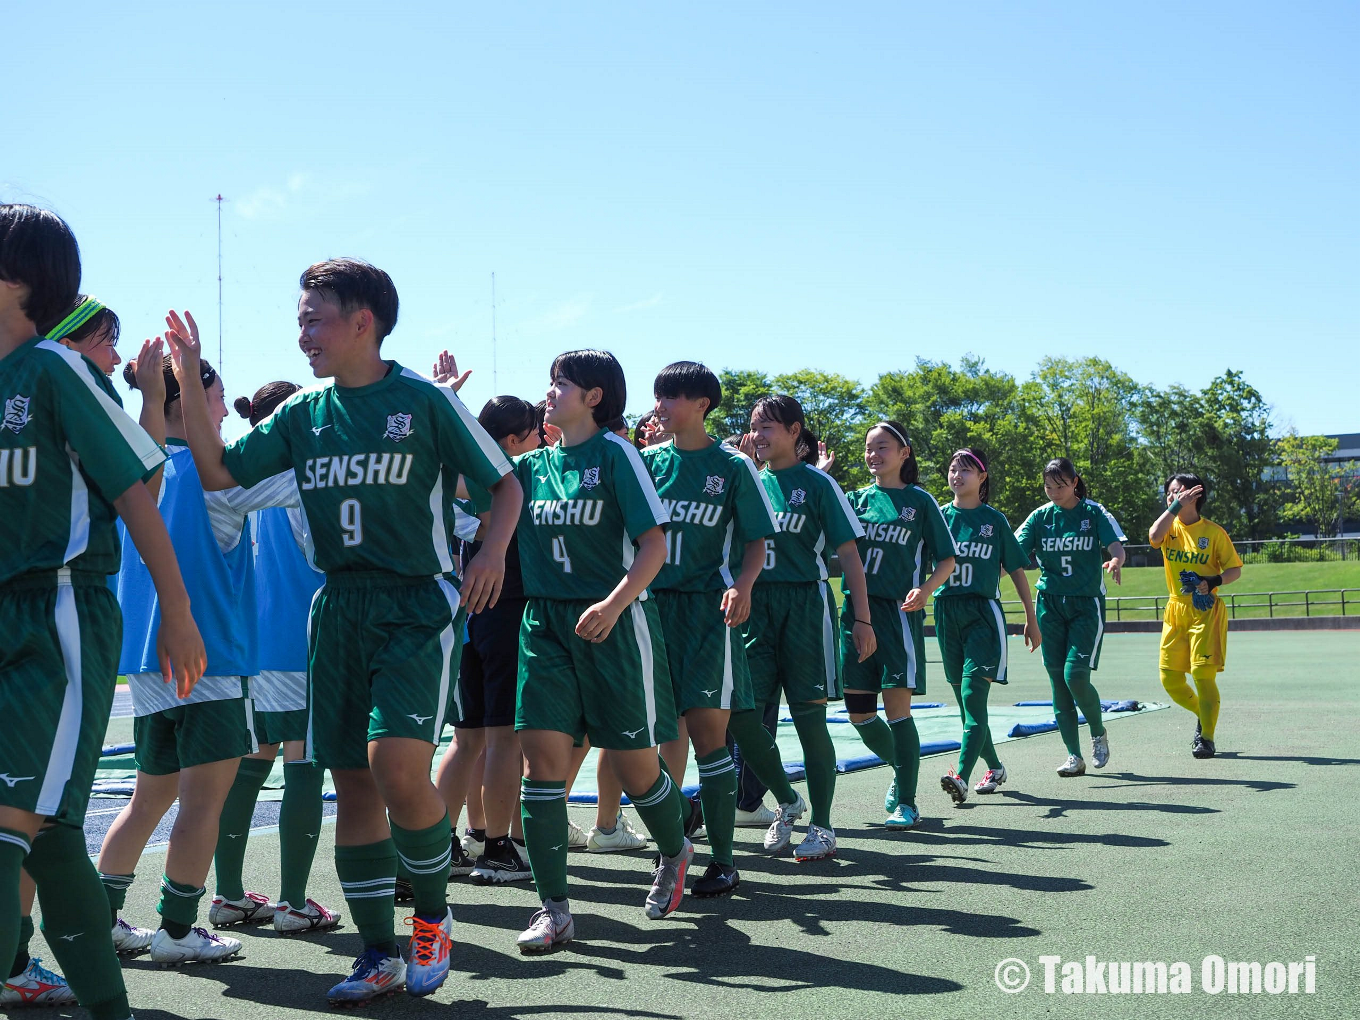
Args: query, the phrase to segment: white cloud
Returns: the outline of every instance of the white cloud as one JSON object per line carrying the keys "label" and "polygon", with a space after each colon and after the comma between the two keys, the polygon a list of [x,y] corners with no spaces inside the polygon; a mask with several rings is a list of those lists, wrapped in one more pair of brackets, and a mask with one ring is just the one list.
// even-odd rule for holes
{"label": "white cloud", "polygon": [[310,174],[303,172],[293,172],[283,185],[263,185],[233,202],[238,214],[247,219],[256,219],[280,213],[300,200],[314,204],[333,202],[360,197],[371,189],[368,185],[357,182],[342,182],[328,181],[318,184]]}
{"label": "white cloud", "polygon": [[527,321],[521,328],[527,333],[545,333],[559,331],[573,326],[586,317],[590,310],[591,295],[585,294],[572,297],[541,315]]}
{"label": "white cloud", "polygon": [[663,298],[662,294],[658,293],[651,297],[630,303],[615,309],[614,313],[627,313],[646,309],[657,306],[662,302]]}

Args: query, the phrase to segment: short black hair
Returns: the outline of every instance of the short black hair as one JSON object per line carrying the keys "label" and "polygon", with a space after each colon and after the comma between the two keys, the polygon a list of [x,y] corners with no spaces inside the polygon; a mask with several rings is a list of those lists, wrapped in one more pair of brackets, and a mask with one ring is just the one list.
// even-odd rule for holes
{"label": "short black hair", "polygon": [[478,416],[478,423],[485,429],[492,439],[498,441],[510,435],[518,437],[539,428],[541,417],[536,406],[521,398],[509,395],[500,395],[487,401]]}
{"label": "short black hair", "polygon": [[668,365],[659,372],[654,383],[654,396],[658,398],[672,398],[679,397],[692,400],[706,398],[708,402],[705,417],[717,408],[722,399],[722,389],[718,377],[702,363],[690,361],[680,361]]}
{"label": "short black hair", "polygon": [[611,352],[585,349],[566,352],[555,358],[550,369],[550,379],[563,378],[585,390],[600,388],[602,392],[601,400],[593,409],[593,420],[603,428],[609,420],[622,416],[626,401],[626,382],[622,366]]}
{"label": "short black hair", "polygon": [[1202,487],[1203,491],[1196,501],[1195,509],[1197,514],[1200,513],[1208,493],[1208,486],[1198,475],[1191,473],[1175,473],[1164,483],[1164,495],[1169,493],[1169,488],[1172,482],[1178,482],[1185,491],[1197,486]]}
{"label": "short black hair", "polygon": [[275,381],[262,385],[251,398],[238,397],[232,405],[240,416],[249,420],[252,427],[271,415],[277,407],[301,388],[298,384],[286,381]]}
{"label": "short black hair", "polygon": [[300,289],[319,292],[336,303],[344,314],[348,315],[361,309],[368,309],[374,316],[374,326],[379,344],[390,334],[397,322],[399,302],[395,285],[387,273],[362,260],[350,258],[338,258],[317,263],[309,267],[300,277]]}
{"label": "short black hair", "polygon": [[[90,340],[102,333],[107,332],[109,346],[116,346],[121,334],[121,323],[119,317],[111,308],[103,307],[83,324],[56,339],[80,343]],[[67,314],[69,314],[88,299],[88,295],[80,294]]]}
{"label": "short black hair", "polygon": [[629,428],[626,418],[622,415],[618,415],[601,424],[601,427],[608,431],[617,433],[621,431],[628,432]]}
{"label": "short black hair", "polygon": [[30,292],[23,305],[24,314],[42,334],[55,327],[76,303],[81,280],[81,264],[78,243],[66,222],[54,213],[31,205],[15,203],[0,205],[0,280],[26,285]]}

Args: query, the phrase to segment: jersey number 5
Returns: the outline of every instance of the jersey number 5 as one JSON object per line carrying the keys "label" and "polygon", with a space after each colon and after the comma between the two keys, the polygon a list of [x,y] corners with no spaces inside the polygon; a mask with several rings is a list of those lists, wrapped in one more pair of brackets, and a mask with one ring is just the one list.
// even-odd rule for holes
{"label": "jersey number 5", "polygon": [[555,536],[552,540],[553,557],[555,561],[561,564],[564,573],[572,573],[571,561],[567,551],[566,544],[564,536]]}
{"label": "jersey number 5", "polygon": [[339,511],[343,546],[350,547],[361,545],[363,538],[362,533],[361,506],[358,499],[347,499],[340,504]]}

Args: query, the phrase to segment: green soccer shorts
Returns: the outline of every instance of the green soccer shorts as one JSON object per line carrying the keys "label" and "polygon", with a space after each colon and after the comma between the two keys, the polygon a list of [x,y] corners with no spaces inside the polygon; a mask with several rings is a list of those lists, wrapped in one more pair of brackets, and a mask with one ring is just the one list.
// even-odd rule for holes
{"label": "green soccer shorts", "polygon": [[254,730],[258,744],[271,744],[306,739],[308,719],[307,709],[280,712],[258,711],[254,712]]}
{"label": "green soccer shorts", "polygon": [[653,600],[635,601],[622,613],[603,643],[588,642],[574,633],[581,614],[596,601],[529,598],[520,627],[520,650],[515,730],[539,729],[565,733],[576,739],[586,735],[593,747],[628,750],[655,746],[678,737],[668,658],[659,615]]}
{"label": "green soccer shorts", "polygon": [[859,662],[853,638],[854,608],[848,597],[843,606],[840,621],[841,676],[842,690],[880,691],[886,688],[908,688],[914,696],[924,694],[926,690],[923,611],[905,613],[897,600],[869,596],[871,622],[877,642],[876,652],[863,662]]}
{"label": "green soccer shorts", "polygon": [[834,602],[828,583],[814,582],[757,584],[753,591],[751,615],[744,629],[747,656],[755,702],[760,705],[778,701],[781,691],[789,704],[841,699],[838,645],[832,613]]}
{"label": "green soccer shorts", "polygon": [[253,754],[259,749],[255,738],[253,704],[248,696],[215,701],[189,703],[134,719],[135,759],[138,771],[151,775],[169,775],[191,767]]}
{"label": "green soccer shorts", "polygon": [[693,707],[741,711],[754,707],[750,675],[740,628],[728,628],[722,608],[723,591],[687,592],[666,590],[653,593],[655,600],[668,657],[677,713],[682,715]]}
{"label": "green soccer shorts", "polygon": [[965,679],[990,678],[994,683],[1007,684],[1007,642],[1004,616],[999,600],[970,594],[939,597],[934,600],[934,614],[936,633],[943,660],[943,668],[947,682],[957,685]]}
{"label": "green soccer shorts", "polygon": [[64,570],[21,575],[0,586],[0,718],[7,720],[0,758],[0,804],[79,827],[83,823],[113,701],[122,631],[121,611],[103,575],[83,575]]}
{"label": "green soccer shorts", "polygon": [[416,738],[436,746],[446,723],[457,722],[461,710],[456,683],[464,626],[458,590],[444,578],[411,578],[376,572],[332,573],[313,605],[309,621],[308,758],[332,770],[368,768],[368,742],[389,737]]}
{"label": "green soccer shorts", "polygon": [[1097,669],[1105,628],[1105,600],[1103,596],[1050,595],[1041,590],[1038,594],[1036,613],[1042,639],[1041,648],[1046,669],[1061,674],[1068,661],[1093,671]]}

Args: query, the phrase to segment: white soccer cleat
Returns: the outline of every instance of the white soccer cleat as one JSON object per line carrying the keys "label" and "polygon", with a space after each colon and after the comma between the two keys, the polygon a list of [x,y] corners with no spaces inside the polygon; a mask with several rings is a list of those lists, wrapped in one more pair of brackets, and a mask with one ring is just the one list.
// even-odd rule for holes
{"label": "white soccer cleat", "polygon": [[0,988],[0,1008],[7,1009],[18,1006],[75,1006],[78,1000],[63,977],[42,967],[38,957],[30,957],[28,964],[21,973],[6,980]]}
{"label": "white soccer cleat", "polygon": [[163,928],[157,931],[151,943],[150,952],[152,961],[164,966],[175,966],[191,962],[211,963],[224,961],[236,955],[242,949],[242,943],[234,938],[218,935],[196,926],[182,939],[175,939]]}
{"label": "white soccer cleat", "polygon": [[1063,764],[1058,767],[1056,771],[1058,776],[1063,777],[1076,777],[1084,775],[1086,771],[1086,765],[1082,758],[1077,755],[1069,755]]}
{"label": "white soccer cleat", "polygon": [[207,919],[216,929],[240,924],[265,922],[272,918],[275,905],[269,901],[268,897],[258,893],[248,891],[241,900],[231,900],[219,895],[213,895]]}
{"label": "white soccer cleat", "polygon": [[281,934],[295,934],[332,929],[338,926],[342,917],[341,912],[329,910],[309,897],[301,908],[294,907],[284,900],[275,905],[273,916],[273,926],[275,931]]}
{"label": "white soccer cleat", "polygon": [[788,847],[795,823],[807,811],[807,803],[800,793],[793,804],[779,805],[775,812],[775,816],[766,833],[763,845],[767,852],[777,853]]}
{"label": "white soccer cleat", "polygon": [[693,858],[693,846],[689,839],[685,839],[679,853],[673,858],[658,854],[654,860],[653,883],[645,902],[644,909],[646,916],[652,919],[663,918],[678,908],[684,896],[688,867]]}
{"label": "white soccer cleat", "polygon": [[621,810],[616,819],[614,831],[610,833],[603,833],[598,826],[592,827],[585,847],[588,852],[601,853],[636,850],[647,846],[647,838],[633,828]]}
{"label": "white soccer cleat", "polygon": [[794,850],[794,860],[800,862],[822,859],[833,856],[837,850],[836,836],[833,829],[810,824],[805,838]]}
{"label": "white soccer cleat", "polygon": [[988,769],[983,777],[974,787],[974,791],[979,794],[990,794],[996,792],[997,788],[1006,783],[1008,776],[1004,765],[994,769]]}
{"label": "white soccer cleat", "polygon": [[112,927],[112,939],[116,953],[120,955],[132,955],[144,952],[149,949],[155,934],[155,930],[137,927],[128,923],[120,917]]}
{"label": "white soccer cleat", "polygon": [[569,819],[568,824],[568,849],[579,849],[588,847],[588,835],[575,822]]}
{"label": "white soccer cleat", "polygon": [[749,811],[738,809],[735,814],[735,826],[741,828],[767,828],[774,822],[776,817],[775,813],[762,802],[756,809]]}
{"label": "white soccer cleat", "polygon": [[517,943],[520,952],[524,954],[534,954],[548,952],[556,946],[572,941],[574,937],[574,921],[569,909],[559,909],[545,901],[543,907],[532,916],[530,926],[518,936]]}
{"label": "white soccer cleat", "polygon": [[1092,738],[1092,764],[1095,769],[1103,769],[1109,761],[1110,755],[1108,739],[1108,734],[1103,734]]}

